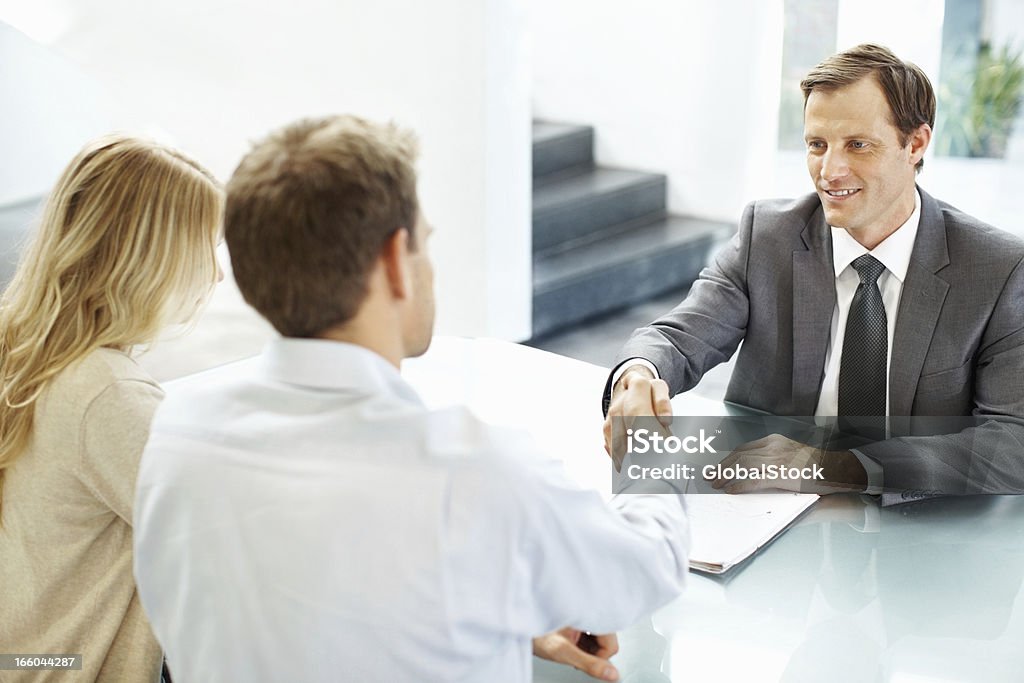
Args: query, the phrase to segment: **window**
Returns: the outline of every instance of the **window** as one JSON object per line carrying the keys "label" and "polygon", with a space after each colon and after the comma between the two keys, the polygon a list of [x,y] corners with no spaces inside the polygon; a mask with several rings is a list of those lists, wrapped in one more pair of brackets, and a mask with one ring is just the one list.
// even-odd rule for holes
{"label": "window", "polygon": [[1024,0],[876,0],[785,0],[777,154],[774,178],[774,193],[779,196],[798,196],[812,190],[807,174],[802,136],[802,95],[798,84],[809,69],[830,54],[862,42],[876,42],[890,47],[897,55],[921,65],[932,80],[938,100],[936,128],[919,183],[928,193],[1001,228],[1024,236],[1024,222],[1016,202],[1024,179]]}

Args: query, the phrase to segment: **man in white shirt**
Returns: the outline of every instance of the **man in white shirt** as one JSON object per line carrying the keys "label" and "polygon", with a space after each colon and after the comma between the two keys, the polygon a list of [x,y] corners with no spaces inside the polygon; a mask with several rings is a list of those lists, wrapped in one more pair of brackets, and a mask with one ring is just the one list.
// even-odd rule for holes
{"label": "man in white shirt", "polygon": [[537,653],[616,681],[614,636],[595,636],[625,627],[679,594],[687,571],[688,532],[681,495],[619,495],[607,506],[596,492],[581,489],[524,437],[487,426],[462,409],[428,410],[398,372],[401,360],[424,353],[430,343],[434,313],[430,232],[416,195],[415,140],[405,131],[345,116],[300,121],[270,135],[244,158],[227,187],[225,233],[236,281],[245,298],[282,333],[260,357],[188,378],[172,388],[157,414],[140,469],[135,510],[135,567],[140,596],[176,681],[527,681],[531,674],[531,638]]}
{"label": "man in white shirt", "polygon": [[[734,239],[700,275],[684,302],[650,326],[637,330],[621,352],[605,391],[606,440],[613,451],[621,450],[621,434],[611,432],[617,416],[668,414],[668,396],[693,388],[707,370],[728,359],[742,342],[725,399],[774,414],[839,419],[839,425],[877,420],[879,441],[851,450],[820,451],[775,434],[730,455],[722,463],[746,468],[814,462],[824,465],[829,483],[816,492],[859,491],[883,494],[883,503],[941,494],[1020,493],[1024,485],[1024,242],[930,197],[915,184],[934,126],[936,99],[927,75],[882,46],[862,45],[825,59],[802,82],[807,164],[816,192],[802,199],[760,201],[747,206]],[[779,482],[716,480],[715,486],[739,493]],[[786,484],[808,490],[808,482],[792,479]]]}

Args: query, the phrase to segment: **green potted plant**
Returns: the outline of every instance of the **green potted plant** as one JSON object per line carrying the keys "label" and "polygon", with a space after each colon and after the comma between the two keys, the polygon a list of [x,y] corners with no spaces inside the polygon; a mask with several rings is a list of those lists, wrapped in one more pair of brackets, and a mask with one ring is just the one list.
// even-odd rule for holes
{"label": "green potted plant", "polygon": [[961,65],[969,65],[946,75],[940,84],[938,96],[943,122],[938,139],[938,153],[950,156],[1003,158],[1019,112],[1024,94],[1024,59],[1021,52],[1005,45],[997,51],[988,43],[984,42],[980,45],[975,63],[958,60]]}

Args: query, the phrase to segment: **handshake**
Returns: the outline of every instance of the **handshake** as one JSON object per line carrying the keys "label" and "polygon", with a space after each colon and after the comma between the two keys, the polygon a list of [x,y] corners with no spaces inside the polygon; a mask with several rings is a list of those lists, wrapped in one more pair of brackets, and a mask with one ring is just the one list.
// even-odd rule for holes
{"label": "handshake", "polygon": [[[717,465],[701,468],[713,489],[735,494],[777,489],[796,492],[821,494],[864,491],[867,485],[866,471],[855,454],[848,450],[829,450],[806,444],[776,433],[743,444],[731,450]],[[652,451],[660,454],[677,452],[715,454],[714,435],[701,434],[679,438],[672,434],[672,409],[668,384],[659,378],[645,365],[636,364],[628,367],[614,384],[604,427],[605,448],[619,472],[627,455]],[[810,473],[809,476],[778,476],[793,471]]]}

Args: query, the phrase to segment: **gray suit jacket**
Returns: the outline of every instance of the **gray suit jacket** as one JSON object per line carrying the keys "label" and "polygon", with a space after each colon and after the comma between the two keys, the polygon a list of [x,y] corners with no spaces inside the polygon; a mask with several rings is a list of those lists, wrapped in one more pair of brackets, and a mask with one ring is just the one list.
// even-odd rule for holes
{"label": "gray suit jacket", "polygon": [[[986,491],[1024,491],[1024,339],[1024,242],[936,200],[919,188],[922,203],[920,225],[902,293],[890,361],[889,398],[891,416],[975,416],[981,426],[944,437],[892,439],[860,449],[883,464],[886,488],[913,492],[972,493]],[[707,370],[728,359],[742,343],[725,399],[779,415],[813,416],[818,402],[836,297],[830,231],[816,194],[797,199],[760,201],[746,207],[735,237],[701,273],[686,299],[668,314],[632,334],[615,364],[639,356],[654,363],[674,394],[693,388]],[[892,419],[894,433],[914,433],[913,425]]]}

